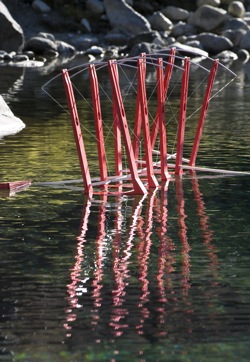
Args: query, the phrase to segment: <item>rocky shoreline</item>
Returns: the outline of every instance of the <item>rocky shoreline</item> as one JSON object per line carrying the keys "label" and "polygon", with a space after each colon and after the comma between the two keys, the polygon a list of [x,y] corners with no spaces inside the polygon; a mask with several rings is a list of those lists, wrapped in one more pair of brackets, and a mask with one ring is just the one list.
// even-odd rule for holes
{"label": "rocky shoreline", "polygon": [[0,5],[0,65],[18,65],[30,62],[34,65],[41,66],[60,56],[71,58],[79,54],[87,55],[90,61],[95,59],[116,58],[131,56],[136,56],[143,52],[152,53],[176,45],[181,49],[188,50],[192,49],[199,54],[218,58],[225,63],[239,60],[244,63],[249,61],[250,54],[250,0],[235,1],[229,0],[197,0],[194,7],[195,1],[175,1],[174,3],[185,4],[185,7],[173,6],[171,1],[103,0],[89,0],[76,2],[79,8],[74,7],[79,16],[66,15],[65,8],[59,9],[55,1],[36,0],[32,1],[18,0],[11,2],[7,0],[1,0]]}

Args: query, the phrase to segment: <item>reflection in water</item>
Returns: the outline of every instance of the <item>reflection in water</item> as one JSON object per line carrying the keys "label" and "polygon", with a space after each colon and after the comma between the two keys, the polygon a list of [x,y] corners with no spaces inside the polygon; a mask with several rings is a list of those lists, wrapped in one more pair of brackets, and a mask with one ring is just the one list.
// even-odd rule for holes
{"label": "reflection in water", "polygon": [[[116,197],[114,204],[114,218],[112,225],[108,225],[106,211],[108,203],[107,196],[103,196],[99,206],[98,227],[95,243],[95,253],[93,263],[85,247],[87,243],[86,234],[88,230],[91,207],[95,204],[95,200],[85,199],[81,229],[77,245],[77,252],[74,265],[70,272],[71,281],[68,285],[68,305],[65,326],[67,339],[72,336],[72,344],[77,343],[77,332],[87,333],[89,338],[81,338],[81,343],[90,343],[90,336],[93,343],[100,343],[106,341],[114,342],[125,334],[161,339],[174,332],[173,321],[177,318],[182,318],[184,332],[192,335],[191,316],[194,312],[192,300],[189,295],[192,288],[190,277],[191,261],[187,226],[183,191],[181,178],[176,178],[176,189],[177,213],[178,224],[177,230],[179,245],[169,235],[167,186],[160,191],[155,190],[148,195],[133,197],[130,216],[126,216],[126,211],[129,207],[126,200]],[[192,189],[194,194],[203,242],[210,261],[210,270],[214,278],[211,282],[211,286],[216,286],[216,274],[218,267],[218,262],[215,248],[212,243],[213,235],[209,228],[209,220],[205,212],[205,206],[199,187],[197,178],[193,174]],[[85,331],[87,323],[84,319],[90,319],[91,330]],[[111,265],[107,264],[108,254],[110,248]],[[150,327],[151,337],[147,336]]]}

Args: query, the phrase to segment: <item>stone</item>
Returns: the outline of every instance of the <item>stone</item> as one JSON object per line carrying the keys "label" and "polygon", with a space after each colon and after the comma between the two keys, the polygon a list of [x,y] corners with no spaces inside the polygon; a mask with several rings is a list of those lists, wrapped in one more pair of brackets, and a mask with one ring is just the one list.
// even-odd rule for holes
{"label": "stone", "polygon": [[163,14],[164,15],[172,21],[186,21],[189,17],[189,11],[186,10],[175,6],[168,6],[164,8],[161,11]]}
{"label": "stone", "polygon": [[24,36],[23,31],[21,27],[13,18],[4,4],[0,1],[0,49],[4,50],[8,52],[13,51],[11,50],[18,51],[22,50],[22,49],[24,45]]}
{"label": "stone", "polygon": [[25,50],[30,50],[34,52],[36,54],[44,54],[44,53],[49,51],[50,50],[57,51],[57,46],[55,42],[47,38],[39,37],[41,36],[37,36],[29,39],[26,43]]}
{"label": "stone", "polygon": [[106,14],[111,26],[114,28],[118,28],[126,34],[131,35],[152,30],[150,24],[146,18],[141,15],[137,12],[123,0],[104,0],[104,4],[106,12]]}
{"label": "stone", "polygon": [[71,55],[75,53],[76,51],[75,47],[63,41],[58,40],[57,39],[55,43],[56,45],[56,49],[57,47],[56,51],[60,54],[64,54],[64,55],[68,54]]}
{"label": "stone", "polygon": [[239,46],[241,41],[243,37],[247,31],[242,29],[238,29],[236,30],[227,30],[223,32],[223,36],[227,37],[232,42],[234,47],[238,47]]}
{"label": "stone", "polygon": [[10,109],[6,102],[4,100],[2,96],[0,94],[0,138],[20,132],[24,127],[25,129],[25,124],[20,120],[22,119],[17,118]]}
{"label": "stone", "polygon": [[222,9],[219,9],[208,5],[204,5],[204,6],[199,7],[190,19],[189,23],[198,27],[208,32],[212,31],[221,26],[228,20],[229,16],[226,11],[227,10]]}
{"label": "stone", "polygon": [[196,5],[197,3],[197,7],[200,7],[204,5],[209,5],[215,7],[219,7],[221,5],[221,1],[219,0],[197,0]]}
{"label": "stone", "polygon": [[196,39],[198,39],[202,45],[203,49],[212,55],[215,55],[225,50],[231,50],[233,46],[233,44],[228,38],[211,33],[201,33],[196,36]]}
{"label": "stone", "polygon": [[243,49],[247,49],[245,50],[250,51],[250,30],[246,32],[243,37],[240,43],[240,48]]}
{"label": "stone", "polygon": [[237,52],[238,60],[243,63],[244,63],[244,64],[248,62],[250,58],[250,56],[249,52],[245,49],[241,49]]}
{"label": "stone", "polygon": [[244,19],[236,18],[230,18],[225,22],[223,27],[223,31],[228,30],[235,30],[242,29],[248,31],[246,30],[250,30],[250,27]]}
{"label": "stone", "polygon": [[183,35],[184,35],[188,36],[193,35],[197,33],[197,28],[190,24],[188,24],[184,22],[177,22],[179,23],[175,24],[171,32],[171,36],[172,35],[175,37],[179,37]]}
{"label": "stone", "polygon": [[239,18],[244,18],[245,12],[245,8],[241,1],[234,1],[230,3],[228,7],[228,13],[233,16]]}
{"label": "stone", "polygon": [[136,45],[142,43],[148,43],[162,45],[163,47],[164,43],[159,33],[160,32],[154,31],[150,31],[152,32],[148,32],[140,33],[130,38],[129,39],[127,44],[129,49]]}
{"label": "stone", "polygon": [[170,20],[159,11],[158,12],[154,12],[151,16],[148,17],[148,20],[153,30],[163,31],[170,30],[173,28],[173,24],[171,20]]}
{"label": "stone", "polygon": [[32,7],[35,11],[43,13],[47,13],[51,12],[51,10],[50,6],[45,3],[44,1],[40,0],[34,0],[32,3]]}
{"label": "stone", "polygon": [[103,2],[99,0],[87,0],[86,4],[86,8],[92,13],[96,15],[101,15],[103,14],[105,10]]}

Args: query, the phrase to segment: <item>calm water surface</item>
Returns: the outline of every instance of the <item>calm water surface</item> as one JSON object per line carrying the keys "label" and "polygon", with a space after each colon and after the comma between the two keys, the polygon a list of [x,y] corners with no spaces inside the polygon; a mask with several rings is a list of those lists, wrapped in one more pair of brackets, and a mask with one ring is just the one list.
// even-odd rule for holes
{"label": "calm water surface", "polygon": [[[67,114],[42,91],[41,86],[56,73],[34,69],[0,68],[1,83],[0,91],[14,113],[26,123],[26,128],[18,134],[0,140],[0,181],[32,179],[32,185],[27,189],[12,196],[0,194],[0,277],[1,282],[0,293],[0,360],[9,361],[223,361],[250,361],[250,273],[249,176],[192,178],[188,177],[170,183],[167,191],[152,192],[143,197],[94,196],[91,200],[83,195],[81,183],[61,184],[62,180],[80,179],[80,174],[70,122]],[[199,165],[249,171],[250,139],[250,67],[235,69],[239,77],[212,101],[199,156]],[[64,97],[61,87],[51,90],[63,105]],[[191,135],[194,127],[191,123],[187,128],[187,140]],[[201,97],[197,91],[195,102]]]}

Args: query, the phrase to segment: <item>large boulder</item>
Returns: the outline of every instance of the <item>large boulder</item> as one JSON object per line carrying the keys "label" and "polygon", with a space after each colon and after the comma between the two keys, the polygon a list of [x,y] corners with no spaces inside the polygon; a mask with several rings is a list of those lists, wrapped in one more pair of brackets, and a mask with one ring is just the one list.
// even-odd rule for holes
{"label": "large boulder", "polygon": [[22,50],[24,43],[24,36],[23,31],[20,25],[13,19],[8,10],[6,6],[0,1],[0,49],[9,52],[14,51],[18,51]]}
{"label": "large boulder", "polygon": [[149,22],[147,19],[137,12],[123,0],[104,0],[104,4],[107,16],[111,26],[114,28],[118,28],[126,34],[131,35],[139,34],[138,33],[151,31],[151,27]]}
{"label": "large boulder", "polygon": [[25,126],[25,125],[19,118],[15,117],[13,113],[8,106],[0,94],[0,138],[5,137],[3,136],[11,135],[17,133],[22,130]]}
{"label": "large boulder", "polygon": [[197,26],[203,30],[208,32],[212,31],[221,26],[228,20],[229,16],[226,11],[226,10],[219,8],[213,7],[208,5],[204,5],[200,7],[199,7],[196,11],[190,18],[189,22],[193,25]]}

